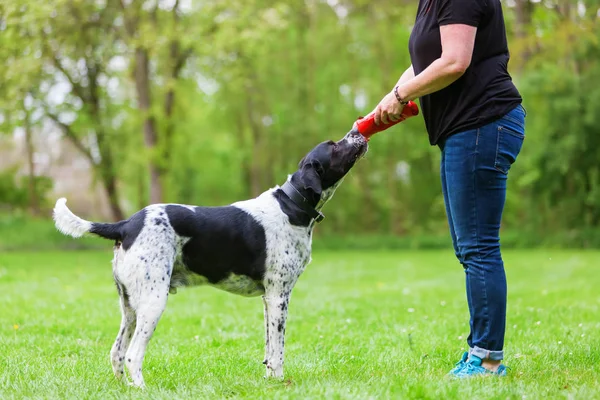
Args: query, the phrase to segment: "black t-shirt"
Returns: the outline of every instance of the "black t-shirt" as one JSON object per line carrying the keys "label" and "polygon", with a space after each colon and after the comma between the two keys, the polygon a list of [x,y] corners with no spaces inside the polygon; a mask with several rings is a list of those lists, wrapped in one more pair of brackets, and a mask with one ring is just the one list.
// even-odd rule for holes
{"label": "black t-shirt", "polygon": [[504,20],[500,0],[420,0],[416,20],[409,41],[409,50],[415,75],[420,73],[442,55],[439,25],[464,24],[477,27],[471,64],[464,74],[456,81],[440,91],[419,98],[430,142],[433,146],[453,133],[478,128],[499,118],[521,103],[521,97],[507,70],[509,55]]}

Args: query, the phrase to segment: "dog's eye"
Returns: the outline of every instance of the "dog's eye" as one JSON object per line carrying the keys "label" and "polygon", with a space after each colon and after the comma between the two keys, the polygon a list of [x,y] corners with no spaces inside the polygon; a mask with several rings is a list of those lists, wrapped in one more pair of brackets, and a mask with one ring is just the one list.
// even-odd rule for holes
{"label": "dog's eye", "polygon": [[315,161],[314,163],[313,161],[313,166],[318,174],[322,174],[324,171],[324,169],[321,163],[317,161]]}

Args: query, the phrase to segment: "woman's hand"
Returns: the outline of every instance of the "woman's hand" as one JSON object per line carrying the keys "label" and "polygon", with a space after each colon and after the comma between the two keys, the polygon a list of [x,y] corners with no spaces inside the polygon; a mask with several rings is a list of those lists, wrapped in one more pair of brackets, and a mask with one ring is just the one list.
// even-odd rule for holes
{"label": "woman's hand", "polygon": [[401,117],[404,106],[401,102],[399,102],[394,93],[390,92],[382,99],[375,109],[374,120],[376,125],[379,125],[381,122],[385,124],[398,121]]}
{"label": "woman's hand", "polygon": [[[416,77],[412,66],[401,77],[395,89],[400,99],[411,100],[436,92],[450,85],[462,76],[471,63],[477,28],[473,26],[462,24],[448,24],[440,27],[440,36],[442,47],[441,57],[436,60]],[[385,96],[375,109],[375,124],[379,125],[382,121],[384,124],[397,121],[403,109],[402,104],[396,99],[396,94],[392,91]]]}

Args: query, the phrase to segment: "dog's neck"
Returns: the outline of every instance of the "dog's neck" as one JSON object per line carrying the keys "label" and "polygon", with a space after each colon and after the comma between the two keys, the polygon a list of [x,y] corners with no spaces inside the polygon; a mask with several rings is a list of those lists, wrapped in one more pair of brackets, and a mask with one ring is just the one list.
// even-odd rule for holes
{"label": "dog's neck", "polygon": [[306,227],[312,230],[315,224],[322,219],[315,217],[322,214],[320,212],[326,203],[332,198],[335,191],[343,179],[338,182],[333,186],[323,191],[317,200],[307,190],[292,184],[293,187],[305,201],[287,194],[292,188],[285,190],[284,186],[291,183],[290,179],[281,187],[277,188],[274,193],[275,198],[279,203],[282,210],[288,217],[291,224],[298,226]]}
{"label": "dog's neck", "polygon": [[319,205],[318,201],[315,205],[313,200],[311,201],[306,194],[301,193],[300,189],[296,185],[292,184],[290,180],[287,180],[280,188],[290,200],[312,219],[316,222],[321,222],[324,218],[323,214],[315,208]]}

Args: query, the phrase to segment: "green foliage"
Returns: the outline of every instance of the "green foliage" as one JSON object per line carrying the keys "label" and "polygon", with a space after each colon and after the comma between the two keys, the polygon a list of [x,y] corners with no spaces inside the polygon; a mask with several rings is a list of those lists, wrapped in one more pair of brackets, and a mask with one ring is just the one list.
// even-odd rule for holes
{"label": "green foliage", "polygon": [[[17,177],[17,168],[12,168],[4,171],[0,171],[0,209],[6,209],[25,210],[31,203],[30,197],[32,194],[29,190],[29,177],[25,176],[21,176]],[[51,189],[53,183],[51,179],[45,176],[35,176],[33,185],[36,191],[33,194],[42,206],[49,206],[48,195]]]}
{"label": "green foliage", "polygon": [[[318,142],[343,137],[357,116],[369,113],[409,64],[407,43],[417,4],[411,1],[391,7],[385,1],[270,1],[142,2],[49,0],[41,4],[28,0],[17,0],[3,4],[0,19],[0,53],[4,68],[0,69],[2,131],[9,132],[28,123],[36,130],[49,119],[68,123],[70,131],[59,125],[67,138],[76,144],[94,167],[96,180],[108,189],[114,183],[111,201],[127,215],[148,203],[154,186],[161,184],[163,201],[210,205],[225,204],[254,195],[285,180],[306,152]],[[510,174],[503,229],[512,232],[523,227],[538,242],[555,242],[557,237],[577,238],[584,245],[600,223],[600,119],[600,35],[594,2],[531,2],[521,0],[504,4],[511,52],[510,67],[528,112],[525,146]],[[381,237],[448,237],[439,179],[439,149],[429,147],[422,118],[418,116],[374,137],[366,158],[355,168],[325,210],[328,220],[317,229],[324,236],[351,235]],[[50,94],[64,83],[70,88],[58,100]],[[140,73],[140,56],[148,58],[148,77]],[[158,178],[149,174],[153,167],[158,171]],[[515,245],[531,240],[519,239]]]}
{"label": "green foliage", "polygon": [[26,188],[23,188],[16,185],[15,178],[16,168],[3,171],[0,175],[0,205],[5,206],[24,207],[27,203],[27,193]]}
{"label": "green foliage", "polygon": [[66,236],[57,231],[49,216],[33,218],[21,210],[13,210],[9,213],[3,212],[0,216],[0,252],[15,251],[17,250],[30,252],[55,250],[105,249],[110,248],[110,242],[93,237],[84,237],[77,240]]}
{"label": "green foliage", "polygon": [[[600,158],[600,115],[597,111],[600,106],[600,70],[597,62],[600,52],[596,24],[582,23],[579,27],[568,21],[554,21],[553,27],[559,32],[549,33],[540,41],[541,50],[532,61],[532,69],[525,74],[520,81],[529,114],[528,118],[527,156],[521,161],[524,172],[517,177],[517,183],[526,200],[521,206],[522,210],[537,210],[528,217],[531,224],[550,231],[563,230],[587,230],[600,226],[600,170],[597,163]],[[558,62],[548,62],[549,55],[556,57]]]}

